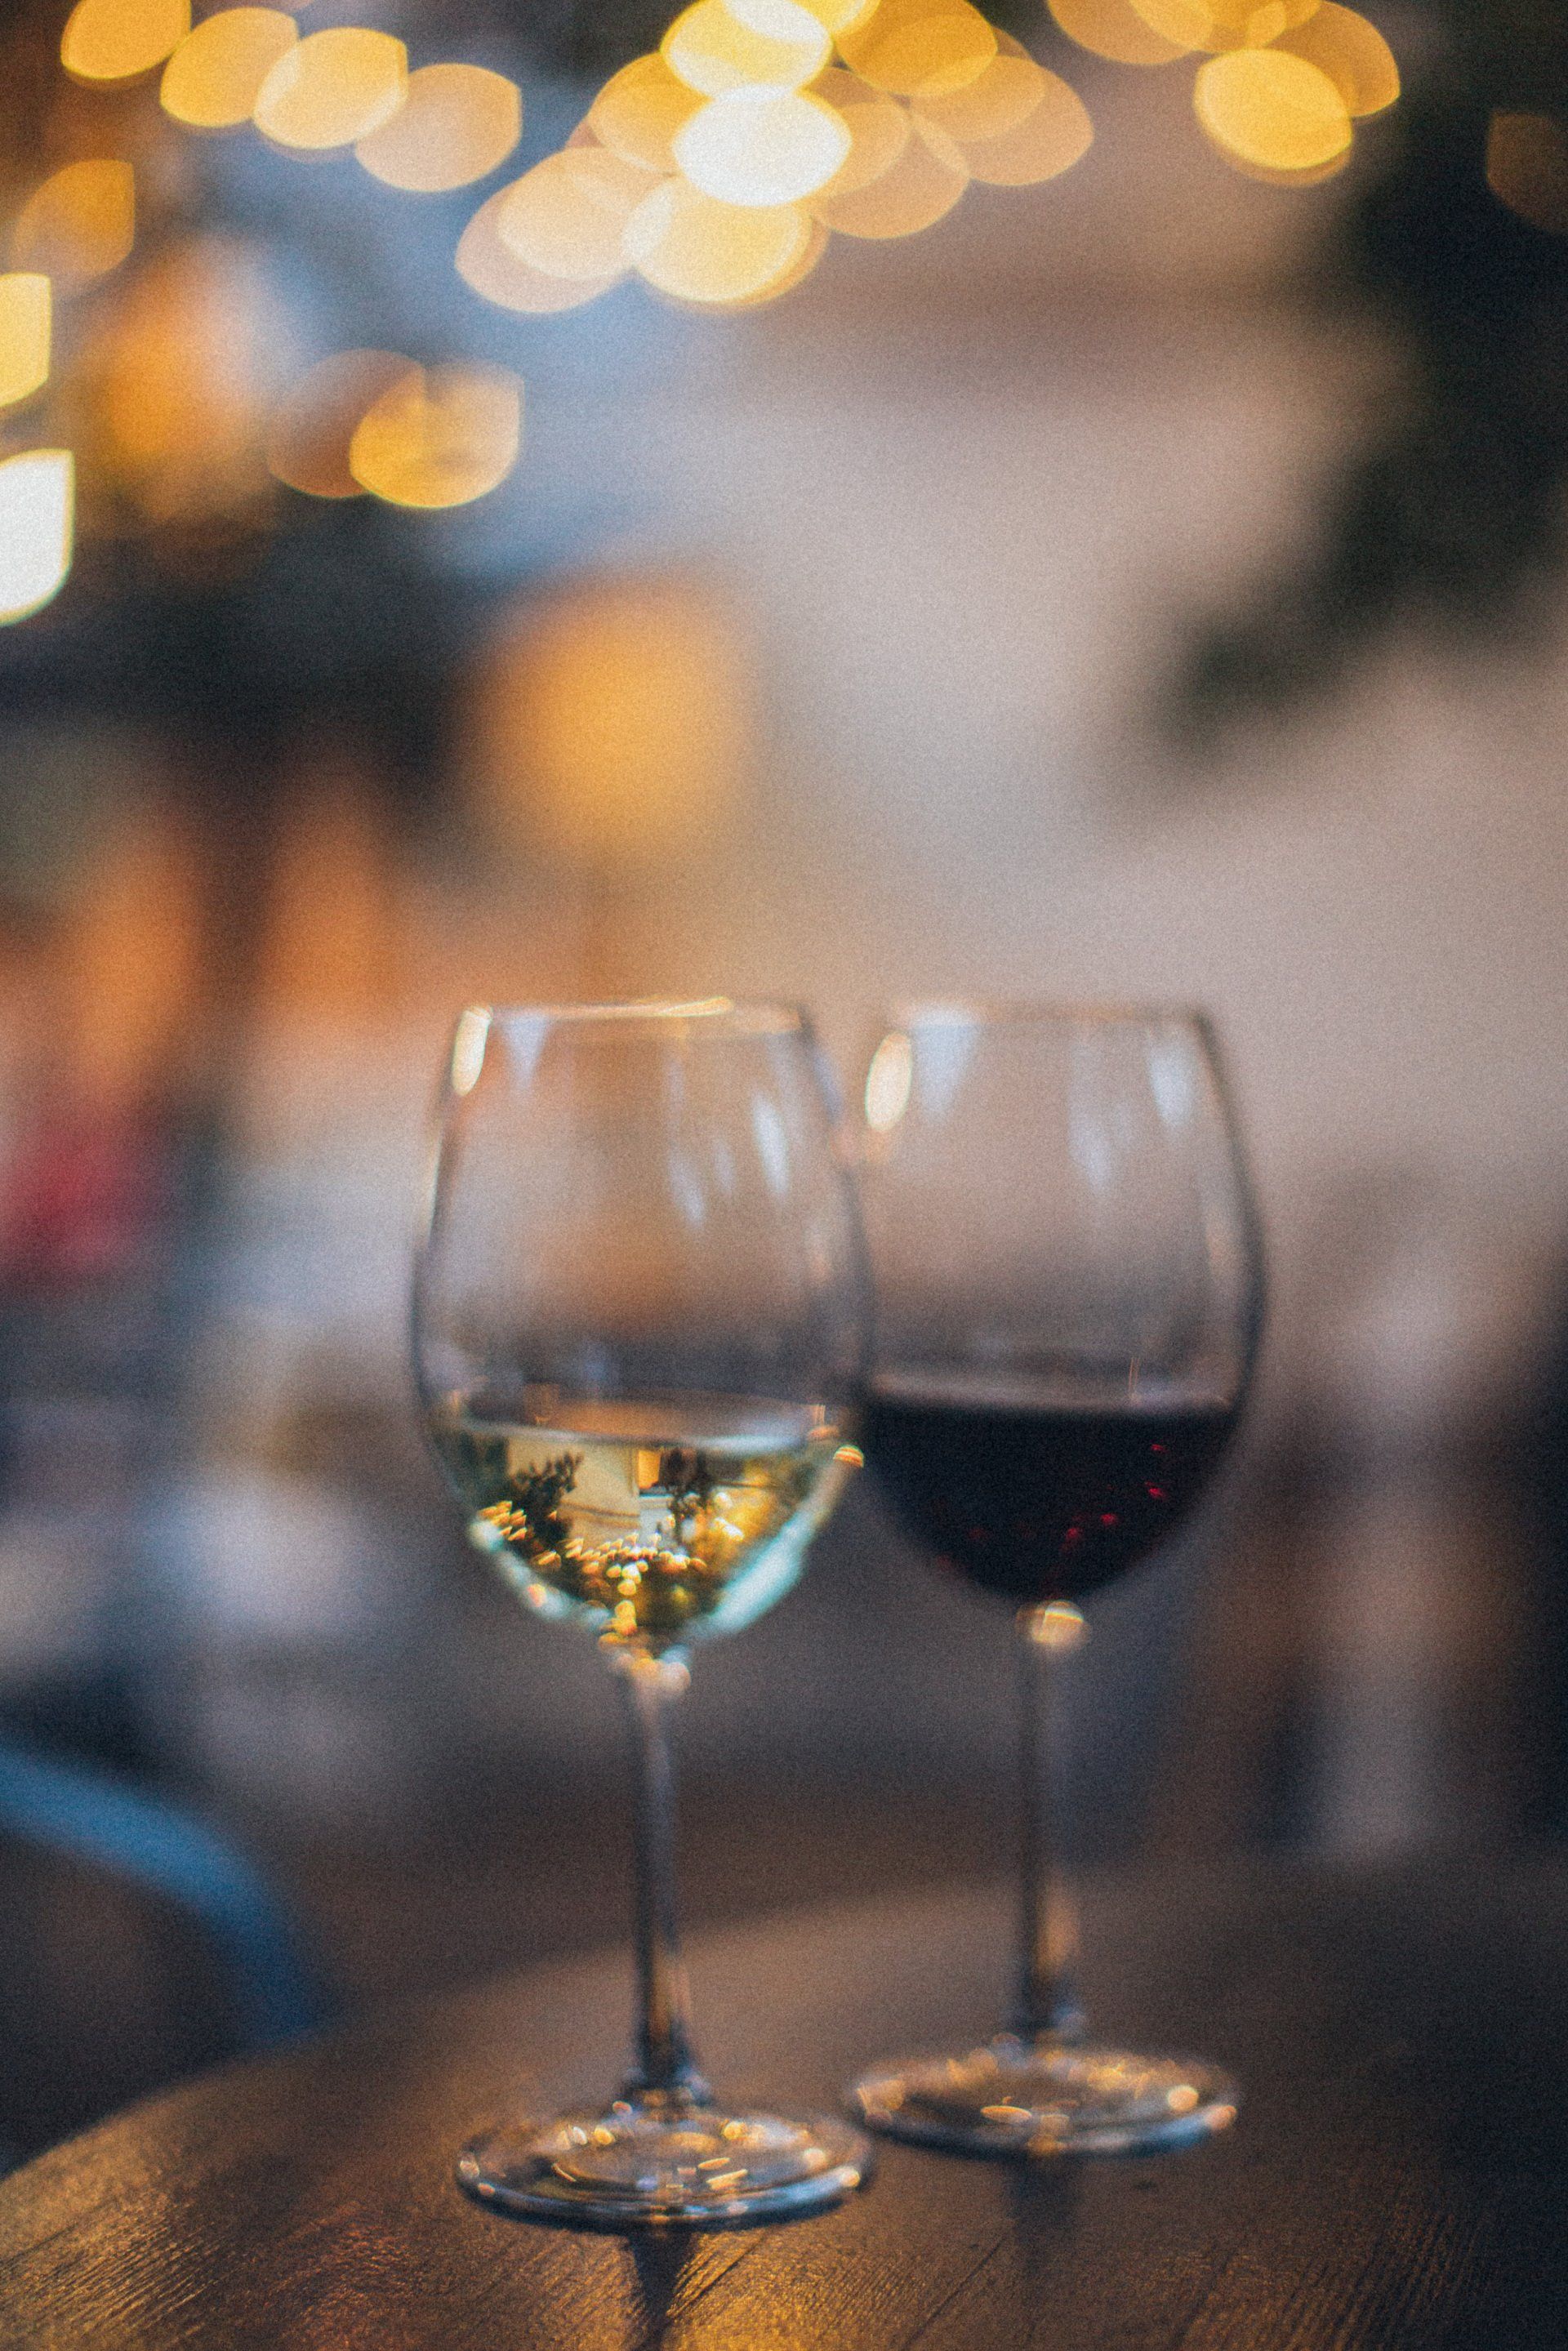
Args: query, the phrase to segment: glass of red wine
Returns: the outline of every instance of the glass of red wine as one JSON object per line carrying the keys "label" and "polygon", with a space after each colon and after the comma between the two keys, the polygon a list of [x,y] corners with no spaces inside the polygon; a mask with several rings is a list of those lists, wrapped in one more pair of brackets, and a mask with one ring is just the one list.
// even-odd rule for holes
{"label": "glass of red wine", "polygon": [[998,2157],[1145,2151],[1203,2137],[1234,2119],[1236,2085],[1215,2066],[1091,2041],[1074,1984],[1075,1917],[1054,1861],[1046,1737],[1051,1663],[1086,1636],[1079,1604],[1155,1554],[1200,1501],[1227,1451],[1248,1389],[1260,1325],[1261,1252],[1234,1116],[1208,1022],[1187,1010],[930,1003],[898,1013],[877,1046],[865,1083],[862,1195],[874,1277],[876,1331],[862,1442],[878,1483],[904,1531],[963,1579],[1016,1610],[1023,1699],[1020,1934],[1015,2004],[1005,2029],[977,2049],[874,2066],[852,2094],[862,2119],[891,2137]]}

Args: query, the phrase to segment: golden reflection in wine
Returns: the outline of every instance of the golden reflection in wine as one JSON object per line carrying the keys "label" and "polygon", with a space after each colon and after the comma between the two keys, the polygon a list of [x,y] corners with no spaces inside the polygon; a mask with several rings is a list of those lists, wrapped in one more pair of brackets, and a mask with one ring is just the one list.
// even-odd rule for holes
{"label": "golden reflection in wine", "polygon": [[1061,30],[1083,49],[1115,62],[1141,66],[1159,66],[1192,53],[1193,44],[1173,39],[1155,28],[1129,0],[1048,0],[1051,15]]}
{"label": "golden reflection in wine", "polygon": [[669,174],[676,169],[673,142],[674,136],[705,102],[701,95],[675,76],[661,54],[653,53],[638,57],[612,76],[598,94],[586,119],[586,126],[607,150],[652,172]]}
{"label": "golden reflection in wine", "polygon": [[659,184],[653,174],[595,144],[574,145],[546,157],[503,192],[495,216],[497,235],[518,260],[553,278],[611,281],[629,266],[624,243],[628,225],[651,188]]}
{"label": "golden reflection in wine", "polygon": [[74,458],[69,451],[40,448],[0,460],[0,625],[25,620],[53,600],[64,584],[71,567],[74,534]]}
{"label": "golden reflection in wine", "polygon": [[800,93],[746,89],[708,100],[680,131],[673,143],[679,168],[693,186],[723,202],[745,206],[772,206],[798,202],[820,191],[832,180],[851,152],[851,135],[841,115],[819,96]]}
{"label": "golden reflection in wine", "polygon": [[1352,117],[1372,116],[1394,105],[1401,93],[1398,64],[1385,37],[1364,16],[1335,0],[1323,0],[1308,22],[1281,36],[1276,45],[1281,50],[1301,57],[1324,71],[1339,90]]}
{"label": "golden reflection in wine", "polygon": [[52,288],[48,277],[32,271],[0,275],[0,407],[12,405],[31,396],[47,383],[50,372],[52,335]]}
{"label": "golden reflection in wine", "polygon": [[735,304],[758,295],[782,280],[802,257],[810,241],[811,217],[802,205],[740,206],[714,199],[681,178],[658,183],[633,212],[625,232],[626,255],[647,283],[674,298],[699,305]]}
{"label": "golden reflection in wine", "polygon": [[131,252],[135,235],[135,184],[132,165],[120,160],[93,159],[68,164],[45,180],[23,205],[11,235],[11,258],[19,268],[38,270],[62,288],[76,288],[92,282],[117,268]]}
{"label": "golden reflection in wine", "polygon": [[1222,152],[1253,167],[1292,172],[1312,172],[1332,162],[1350,148],[1354,131],[1344,98],[1326,74],[1306,60],[1275,48],[1240,48],[1210,57],[1198,71],[1193,100],[1199,123]]}
{"label": "golden reflection in wine", "polygon": [[80,80],[113,82],[137,78],[160,65],[191,30],[191,0],[78,0],[66,24],[61,42],[61,61],[68,73]]}
{"label": "golden reflection in wine", "polygon": [[354,144],[385,124],[403,102],[407,85],[407,57],[404,44],[383,31],[342,26],[311,33],[282,55],[261,84],[253,114],[257,127],[275,142],[297,151],[323,152]]}
{"label": "golden reflection in wine", "polygon": [[1019,187],[1042,183],[1063,173],[1080,160],[1093,141],[1092,121],[1082,99],[1063,79],[1039,68],[1041,85],[1032,110],[1017,125],[997,137],[958,141],[972,180],[987,184]]}
{"label": "golden reflection in wine", "polygon": [[353,433],[349,467],[357,482],[387,503],[423,509],[440,509],[469,503],[495,489],[513,470],[520,450],[523,386],[509,371],[477,364],[410,370],[374,402]]}
{"label": "golden reflection in wine", "polygon": [[313,367],[279,404],[269,420],[266,450],[269,470],[277,480],[310,496],[327,500],[350,499],[367,493],[350,467],[350,450],[359,423],[380,397],[415,371],[410,359],[391,351],[360,348],[335,354]]}
{"label": "golden reflection in wine", "polygon": [[830,61],[832,39],[821,21],[792,0],[769,0],[765,13],[754,7],[751,16],[771,29],[758,31],[756,22],[745,23],[720,0],[697,0],[673,23],[661,45],[661,53],[678,79],[707,98],[747,88],[793,90],[813,79]]}
{"label": "golden reflection in wine", "polygon": [[501,237],[498,223],[511,189],[503,189],[482,204],[466,225],[456,248],[455,264],[459,275],[476,293],[495,305],[526,315],[547,315],[587,305],[615,285],[625,274],[626,265],[619,257],[614,271],[598,277],[560,277],[549,274],[523,260]]}
{"label": "golden reflection in wine", "polygon": [[874,90],[845,68],[830,68],[812,86],[813,91],[832,105],[849,133],[850,148],[844,162],[822,193],[833,196],[850,194],[882,177],[899,160],[910,138],[911,118],[908,109],[884,93]]}
{"label": "golden reflection in wine", "polygon": [[204,20],[183,40],[168,60],[160,87],[160,103],[172,118],[195,129],[234,128],[250,120],[267,74],[299,38],[293,18],[277,8],[247,5],[225,9]]}
{"label": "golden reflection in wine", "polygon": [[1539,113],[1499,111],[1491,116],[1487,147],[1486,177],[1493,194],[1513,212],[1536,227],[1552,234],[1568,235],[1568,129],[1558,119]]}
{"label": "golden reflection in wine", "polygon": [[1237,48],[1267,46],[1313,16],[1322,0],[1132,0],[1132,5],[1155,32],[1187,49],[1198,49],[1218,54]]}
{"label": "golden reflection in wine", "polygon": [[840,52],[846,63],[873,87],[908,99],[933,98],[956,91],[978,78],[998,52],[998,37],[988,20],[967,0],[883,0],[863,26],[838,37]]}
{"label": "golden reflection in wine", "polygon": [[356,142],[356,157],[368,172],[389,185],[413,193],[441,193],[469,184],[495,171],[517,147],[522,130],[522,96],[517,84],[499,73],[466,63],[439,63],[421,68],[409,76],[403,102],[385,123]]}
{"label": "golden reflection in wine", "polygon": [[831,189],[812,204],[818,220],[836,233],[875,240],[894,239],[926,229],[943,217],[961,198],[971,176],[963,151],[942,130],[916,116],[911,121],[909,138],[896,162],[872,183],[842,194]]}
{"label": "golden reflection in wine", "polygon": [[487,826],[533,857],[542,847],[572,860],[647,872],[661,860],[686,855],[732,808],[752,750],[755,698],[751,661],[728,608],[705,582],[678,574],[656,572],[592,576],[527,601],[487,645],[476,672],[464,761]]}

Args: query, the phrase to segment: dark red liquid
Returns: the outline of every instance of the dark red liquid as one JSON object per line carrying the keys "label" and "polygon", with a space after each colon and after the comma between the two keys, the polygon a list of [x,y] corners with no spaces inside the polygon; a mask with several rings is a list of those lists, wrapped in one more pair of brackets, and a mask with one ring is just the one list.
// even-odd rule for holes
{"label": "dark red liquid", "polygon": [[906,1534],[980,1588],[1021,1604],[1081,1599],[1144,1560],[1171,1535],[1208,1486],[1237,1421],[1237,1407],[1204,1404],[1159,1409],[948,1398],[936,1390],[873,1387],[864,1404],[863,1443],[869,1462]]}

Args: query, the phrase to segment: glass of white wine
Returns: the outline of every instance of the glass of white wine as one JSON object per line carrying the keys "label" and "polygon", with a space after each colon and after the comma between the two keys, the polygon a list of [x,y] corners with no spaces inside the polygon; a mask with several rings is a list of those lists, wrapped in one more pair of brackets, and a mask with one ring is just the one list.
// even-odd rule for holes
{"label": "glass of white wine", "polygon": [[796,1581],[808,1545],[857,1461],[851,1413],[863,1368],[868,1306],[852,1181],[835,1149],[833,1102],[808,1024],[793,1008],[716,1001],[466,1010],[454,1038],[414,1293],[414,1354],[426,1427],[477,1543],[529,1609],[593,1634],[623,1694],[632,1734],[639,2008],[633,2067],[604,2108],[515,2120],[462,2150],[458,2179],[479,2199],[527,2216],[607,2228],[738,2224],[828,2205],[863,2182],[870,2145],[845,2121],[738,2110],[716,2101],[694,2055],[676,1929],[667,1707],[685,1687],[691,1645],[747,1625]]}

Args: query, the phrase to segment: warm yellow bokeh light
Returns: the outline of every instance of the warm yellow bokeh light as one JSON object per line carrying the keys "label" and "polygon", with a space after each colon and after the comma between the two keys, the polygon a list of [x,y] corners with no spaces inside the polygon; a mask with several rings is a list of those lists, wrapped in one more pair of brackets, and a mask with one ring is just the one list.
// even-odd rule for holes
{"label": "warm yellow bokeh light", "polygon": [[935,98],[958,90],[977,78],[998,54],[998,35],[986,17],[967,0],[882,0],[864,26],[839,37],[839,48],[847,64],[873,87],[906,98]]}
{"label": "warm yellow bokeh light", "polygon": [[800,204],[768,207],[737,206],[716,200],[681,179],[662,182],[642,201],[627,227],[625,246],[629,258],[648,283],[678,299],[704,305],[742,303],[778,283],[799,263],[811,241],[812,225],[810,214]]}
{"label": "warm yellow bokeh light", "polygon": [[883,176],[898,162],[909,141],[912,118],[907,109],[885,94],[875,90],[847,69],[833,67],[813,83],[813,92],[831,104],[844,123],[851,140],[849,156],[822,194],[835,197],[851,194]]}
{"label": "warm yellow bokeh light", "polygon": [[1051,13],[1059,28],[1082,47],[1115,62],[1143,66],[1159,66],[1191,53],[1192,45],[1172,39],[1154,28],[1129,0],[1047,0]]}
{"label": "warm yellow bokeh light", "polygon": [[489,198],[472,217],[460,238],[455,257],[457,272],[476,293],[496,305],[523,314],[544,315],[582,306],[613,287],[625,273],[625,261],[618,256],[615,269],[599,278],[560,277],[538,269],[522,259],[501,237],[498,219],[511,192],[508,188]]}
{"label": "warm yellow bokeh light", "polygon": [[674,75],[662,55],[653,53],[638,57],[613,76],[601,89],[586,119],[587,127],[605,148],[625,160],[663,174],[675,170],[673,138],[705,101],[700,95]]}
{"label": "warm yellow bokeh light", "polygon": [[792,90],[813,79],[829,62],[832,41],[821,21],[792,0],[770,0],[763,21],[773,28],[763,32],[742,21],[720,0],[697,0],[673,22],[661,46],[661,55],[682,83],[709,98],[744,88]]}
{"label": "warm yellow bokeh light", "polygon": [[203,21],[177,47],[165,68],[160,89],[161,103],[171,117],[196,129],[233,128],[250,120],[266,77],[299,37],[292,17],[276,8],[247,5],[226,9]]}
{"label": "warm yellow bokeh light", "polygon": [[917,118],[912,121],[906,145],[891,167],[868,183],[842,194],[831,190],[812,203],[817,219],[837,233],[873,239],[890,239],[918,233],[937,222],[959,201],[970,178],[963,150],[936,126]]}
{"label": "warm yellow bokeh light", "polygon": [[0,461],[0,624],[21,621],[51,601],[65,582],[70,569],[74,538],[74,458],[68,450],[34,450]]}
{"label": "warm yellow bokeh light", "polygon": [[0,407],[26,400],[47,381],[50,368],[52,330],[51,283],[48,277],[36,272],[0,274]]}
{"label": "warm yellow bokeh light", "polygon": [[89,81],[120,81],[137,77],[161,65],[191,30],[191,0],[78,0],[62,35],[61,62],[71,76]]}
{"label": "warm yellow bokeh light", "polygon": [[10,257],[19,268],[38,270],[68,289],[86,285],[115,269],[131,252],[135,233],[135,189],[132,165],[120,160],[86,160],[64,167],[42,183],[23,206],[13,230]]}
{"label": "warm yellow bokeh light", "polygon": [[1093,141],[1092,122],[1083,103],[1064,79],[1038,68],[1042,85],[1036,104],[1024,120],[997,137],[958,141],[972,178],[983,183],[1002,186],[1035,185],[1058,176],[1080,161]]}
{"label": "warm yellow bokeh light", "polygon": [[1184,49],[1223,53],[1238,48],[1266,46],[1312,18],[1322,0],[1132,0],[1133,6],[1155,33]]}
{"label": "warm yellow bokeh light", "polygon": [[1336,0],[1323,0],[1315,14],[1303,25],[1281,36],[1278,47],[1307,60],[1326,73],[1339,89],[1353,118],[1374,115],[1396,102],[1402,86],[1397,63],[1385,37],[1367,18]]}
{"label": "warm yellow bokeh light", "polygon": [[499,368],[464,365],[410,371],[380,396],[363,416],[350,443],[350,469],[360,485],[388,503],[423,509],[445,508],[470,502],[496,488],[514,470],[520,446],[523,386],[514,375]]}
{"label": "warm yellow bokeh light", "polygon": [[405,356],[380,350],[354,350],[336,354],[315,366],[290,392],[270,418],[266,449],[270,472],[286,485],[319,499],[340,500],[364,496],[363,487],[350,470],[350,451],[356,430],[367,413],[386,392],[419,371]]}
{"label": "warm yellow bokeh light", "polygon": [[713,306],[726,310],[741,311],[765,307],[794,290],[814,271],[831,245],[831,235],[820,223],[812,220],[806,246],[796,261],[780,277],[767,283],[758,291],[731,303]]}
{"label": "warm yellow bokeh light", "polygon": [[350,145],[369,136],[395,113],[405,99],[408,79],[406,50],[402,41],[378,30],[344,26],[311,33],[287,51],[266,76],[253,114],[258,128],[279,144],[299,150],[321,152]]}
{"label": "warm yellow bokeh light", "polygon": [[[833,37],[855,31],[870,18],[880,0],[800,0],[800,5]],[[762,30],[767,30],[778,0],[726,0],[730,11],[741,21]]]}
{"label": "warm yellow bokeh light", "polygon": [[752,671],[730,613],[706,585],[673,575],[590,580],[558,590],[542,607],[533,600],[486,650],[475,680],[465,761],[486,818],[500,835],[574,856],[635,863],[641,870],[708,833],[737,790],[747,763],[753,730]]}
{"label": "warm yellow bokeh light", "polygon": [[707,194],[732,204],[760,206],[796,203],[823,189],[835,176],[851,152],[851,134],[841,117],[820,98],[801,93],[746,90],[708,100],[684,128],[674,142],[677,161],[688,182]]}
{"label": "warm yellow bokeh light", "polygon": [[1201,127],[1224,152],[1255,167],[1291,172],[1309,172],[1332,162],[1351,145],[1353,128],[1344,99],[1327,75],[1308,61],[1275,48],[1239,48],[1207,59],[1197,74],[1193,101]]}
{"label": "warm yellow bokeh light", "polygon": [[1034,113],[1045,89],[1045,71],[1015,43],[1001,47],[980,75],[960,90],[915,100],[916,111],[960,142],[1003,137]]}
{"label": "warm yellow bokeh light", "polygon": [[600,280],[619,274],[629,266],[622,246],[626,227],[636,208],[657,182],[655,175],[594,144],[572,146],[547,157],[505,191],[496,216],[498,235],[519,260],[552,277]]}
{"label": "warm yellow bokeh light", "polygon": [[1499,200],[1531,225],[1549,233],[1568,235],[1568,127],[1553,117],[1531,112],[1497,112],[1490,118],[1486,166],[1487,183]]}
{"label": "warm yellow bokeh light", "polygon": [[384,125],[356,143],[356,155],[363,167],[386,183],[411,193],[441,193],[471,183],[496,170],[517,147],[522,130],[522,96],[516,83],[497,73],[465,63],[438,63],[420,68],[409,77],[404,102]]}

